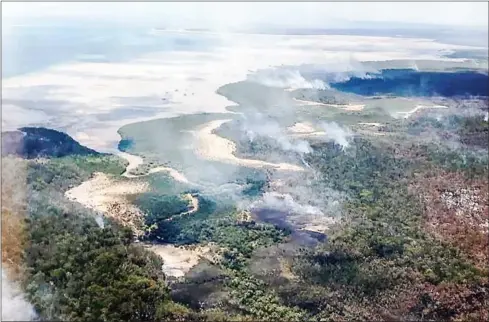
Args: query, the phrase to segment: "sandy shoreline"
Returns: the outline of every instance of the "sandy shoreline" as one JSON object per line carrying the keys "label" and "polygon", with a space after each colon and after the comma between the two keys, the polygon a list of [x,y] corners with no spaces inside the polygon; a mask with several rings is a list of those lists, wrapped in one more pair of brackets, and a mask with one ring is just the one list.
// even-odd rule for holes
{"label": "sandy shoreline", "polygon": [[135,170],[138,167],[144,163],[144,158],[121,151],[116,154],[123,158],[129,162],[129,163],[122,175],[127,178],[136,178],[159,172],[166,172],[174,179],[179,182],[190,184],[190,182],[185,176],[185,175],[172,168],[168,167],[160,166],[150,169],[146,174],[138,175],[131,174],[130,172]]}
{"label": "sandy shoreline", "polygon": [[304,169],[296,165],[284,163],[272,163],[259,160],[249,159],[242,159],[235,156],[236,147],[234,143],[213,133],[213,131],[225,123],[231,121],[229,118],[224,120],[215,120],[207,123],[194,134],[197,140],[197,146],[196,153],[201,157],[205,159],[218,161],[248,167],[257,168],[272,167],[280,170],[297,171],[304,171]]}
{"label": "sandy shoreline", "polygon": [[305,106],[321,106],[337,108],[348,111],[360,111],[364,109],[365,105],[366,104],[347,104],[343,105],[335,104],[329,104],[318,102],[306,100],[302,100],[295,98],[293,98],[294,101],[299,103]]}
{"label": "sandy shoreline", "polygon": [[[105,216],[113,218],[123,225],[131,228],[135,232],[136,236],[140,236],[143,232],[141,228],[144,222],[144,214],[127,200],[125,196],[146,192],[149,188],[148,184],[134,181],[121,181],[102,173],[95,173],[92,178],[73,188],[67,191],[64,195],[70,200],[75,201],[89,208],[99,212]],[[163,258],[164,264],[162,268],[165,274],[176,277],[182,276],[198,263],[202,254],[209,251],[201,249],[190,250],[170,245],[152,245],[147,248]],[[183,196],[188,200],[190,205],[189,210],[168,219],[170,221],[178,217],[190,215],[199,211],[199,203],[198,198],[190,194]],[[135,161],[133,165],[140,161],[136,158],[131,159]]]}

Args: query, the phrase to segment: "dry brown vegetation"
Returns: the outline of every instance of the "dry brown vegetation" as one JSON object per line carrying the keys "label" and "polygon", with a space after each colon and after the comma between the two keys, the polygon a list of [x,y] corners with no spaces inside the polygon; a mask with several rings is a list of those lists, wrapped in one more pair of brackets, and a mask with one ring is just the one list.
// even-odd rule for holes
{"label": "dry brown vegetation", "polygon": [[24,227],[25,223],[26,209],[25,197],[26,193],[26,163],[20,159],[14,158],[2,158],[1,188],[1,215],[2,263],[6,264],[9,273],[14,277],[18,277],[21,270],[22,255],[24,247],[25,235]]}
{"label": "dry brown vegetation", "polygon": [[488,191],[488,182],[482,179],[469,180],[460,173],[443,172],[435,175],[418,176],[416,182],[411,188],[416,190],[424,202],[424,207],[425,230],[439,240],[448,243],[464,252],[479,268],[486,269],[489,261],[488,251],[489,247],[488,224],[489,220]]}

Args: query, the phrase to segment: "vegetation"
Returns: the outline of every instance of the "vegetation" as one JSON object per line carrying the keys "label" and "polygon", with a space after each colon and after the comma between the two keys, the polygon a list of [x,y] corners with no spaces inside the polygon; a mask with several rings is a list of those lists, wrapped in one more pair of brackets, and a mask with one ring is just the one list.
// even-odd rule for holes
{"label": "vegetation", "polygon": [[100,155],[96,151],[83,146],[66,134],[55,130],[39,127],[24,127],[16,131],[2,133],[2,156],[9,155],[14,155],[29,159],[41,157],[61,157],[71,155]]}
{"label": "vegetation", "polygon": [[74,205],[65,199],[62,193],[70,187],[81,183],[97,171],[118,175],[124,171],[125,164],[115,156],[97,154],[75,155],[31,161],[7,157],[2,158],[2,262],[7,263],[15,278],[21,280],[28,298],[35,308],[40,318],[45,320],[100,321],[110,321],[131,320],[142,321],[163,319],[172,314],[169,293],[161,268],[162,262],[158,256],[133,243],[133,232],[107,219],[103,227],[99,226],[91,212],[83,207]]}
{"label": "vegetation", "polygon": [[[329,231],[327,242],[314,249],[301,249],[294,253],[272,252],[264,258],[253,257],[258,251],[287,240],[285,231],[269,239],[261,232],[253,237],[249,230],[254,228],[255,223],[232,225],[225,221],[213,222],[209,219],[198,222],[193,230],[201,232],[196,241],[209,240],[225,248],[220,265],[228,271],[226,283],[213,285],[227,292],[225,303],[219,309],[256,319],[319,320],[391,320],[408,319],[421,320],[462,319],[483,320],[488,318],[487,303],[488,277],[487,258],[482,255],[487,244],[487,233],[483,229],[488,217],[484,189],[480,178],[487,178],[488,171],[482,156],[461,147],[448,149],[443,145],[398,141],[394,138],[388,143],[357,137],[345,151],[333,143],[313,144],[314,152],[306,157],[306,161],[318,171],[318,180],[348,195],[342,220]],[[468,217],[460,217],[455,211],[439,205],[441,196],[455,182],[454,192],[466,189],[479,191],[471,200],[480,207]],[[292,261],[292,277],[279,278],[280,272],[270,261],[281,257]],[[461,134],[470,122],[453,122],[450,131]],[[413,126],[445,130],[445,125],[419,124]],[[251,263],[266,272],[257,275],[250,270]],[[426,183],[440,176],[444,179],[434,186]],[[188,304],[193,301],[179,298]],[[239,230],[246,225],[247,231]]]}
{"label": "vegetation", "polygon": [[162,263],[158,256],[132,244],[132,230],[109,226],[101,229],[92,218],[84,218],[75,214],[59,213],[55,212],[48,214],[32,215],[28,221],[29,243],[26,252],[26,263],[28,272],[26,289],[33,304],[42,317],[49,320],[56,319],[75,321],[104,321],[131,320],[144,321],[162,318],[165,303],[168,299],[168,293],[161,268]]}
{"label": "vegetation", "polygon": [[77,185],[90,178],[94,172],[102,172],[114,175],[119,175],[124,172],[126,163],[119,158],[111,155],[93,156],[79,156],[73,155],[60,158],[54,158],[50,159],[45,162],[30,162],[27,172],[27,183],[30,188],[37,191],[42,191],[46,189],[50,189],[59,192],[63,192],[76,185]]}
{"label": "vegetation", "polygon": [[[146,234],[143,241],[187,246],[206,245],[212,248],[212,254],[199,262],[184,278],[167,279],[161,271],[162,260],[133,241],[133,232],[108,219],[97,223],[92,212],[66,200],[63,195],[66,190],[88,179],[97,171],[118,175],[124,171],[125,164],[115,157],[106,155],[72,155],[38,161],[22,161],[24,196],[12,187],[2,191],[2,224],[10,229],[2,239],[8,246],[6,253],[2,248],[2,259],[22,267],[24,288],[42,319],[83,321],[150,320],[200,320],[223,321],[229,320],[326,321],[375,320],[485,320],[489,318],[487,296],[489,285],[487,222],[489,218],[487,200],[487,156],[481,150],[489,132],[487,122],[474,117],[451,116],[443,119],[422,116],[411,120],[394,122],[381,128],[380,132],[391,133],[389,137],[355,136],[346,150],[331,142],[311,143],[314,152],[304,155],[304,160],[314,171],[314,182],[295,182],[318,189],[329,189],[342,196],[341,217],[327,232],[327,241],[319,242],[317,247],[305,247],[296,242],[293,230],[255,221],[255,214],[237,210],[235,205],[210,194],[171,181],[167,176],[155,175],[147,177],[152,190],[132,197],[132,202],[145,213]],[[241,168],[232,177],[234,182],[245,186],[241,200],[253,200],[269,190],[275,173]],[[279,148],[262,138],[252,144],[242,141],[238,151],[257,157],[266,152],[279,152]],[[190,215],[181,215],[192,209],[184,194],[189,194],[198,199],[198,209]],[[295,180],[307,181],[299,174],[286,182],[293,188]],[[10,158],[10,166],[16,164],[16,159]]]}

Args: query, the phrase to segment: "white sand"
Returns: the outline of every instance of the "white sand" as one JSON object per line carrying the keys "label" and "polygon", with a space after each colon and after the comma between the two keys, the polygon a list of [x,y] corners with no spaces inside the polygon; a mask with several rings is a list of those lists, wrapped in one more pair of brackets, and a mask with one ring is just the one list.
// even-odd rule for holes
{"label": "white sand", "polygon": [[381,123],[373,122],[360,122],[357,124],[362,125],[368,126],[379,127],[383,125]]}
{"label": "white sand", "polygon": [[[137,236],[143,233],[140,228],[143,221],[143,213],[135,206],[129,203],[125,197],[129,194],[141,193],[147,191],[148,187],[147,183],[138,183],[131,181],[120,182],[102,173],[97,173],[90,179],[78,186],[69,190],[65,194],[68,199],[78,202],[89,208],[93,209],[102,213],[106,216],[111,217],[132,228]],[[201,255],[208,252],[209,248],[197,248],[194,250],[185,249],[171,245],[151,245],[149,249],[162,257],[164,261],[163,270],[167,275],[178,277],[183,276],[192,267],[197,264],[200,259]],[[176,216],[181,216],[190,215],[198,211],[199,207],[198,198],[188,194],[184,197],[188,199],[191,206],[189,210]],[[168,220],[174,220],[175,216]],[[132,158],[132,160],[137,160],[137,158]]]}
{"label": "white sand", "polygon": [[138,167],[144,163],[144,162],[143,158],[135,155],[130,154],[125,152],[120,151],[116,154],[130,163],[126,166],[125,172],[121,175],[128,178],[132,178],[137,177],[129,173],[134,170]]}
{"label": "white sand", "polygon": [[102,173],[95,173],[94,177],[69,190],[64,194],[71,200],[76,201],[88,207],[101,212],[106,212],[110,204],[115,201],[117,202],[126,203],[124,196],[132,194],[142,193],[147,191],[149,187],[147,183],[130,181],[117,181],[106,174]]}
{"label": "white sand", "polygon": [[176,277],[183,277],[193,266],[197,265],[199,261],[203,256],[211,250],[207,247],[198,247],[194,249],[179,247],[169,244],[146,244],[147,248],[162,258],[164,262],[162,269],[166,275]]}
{"label": "white sand", "polygon": [[418,105],[418,106],[413,109],[413,110],[406,112],[396,112],[399,114],[404,115],[403,118],[408,118],[419,110],[424,109],[445,109],[449,108],[447,106],[439,105],[426,106],[424,105]]}
{"label": "white sand", "polygon": [[308,138],[312,139],[317,138],[326,138],[327,133],[323,131],[315,131],[317,132],[306,133],[302,133],[292,134],[291,136],[295,138],[307,139]]}
{"label": "white sand", "polygon": [[353,104],[341,105],[329,104],[329,106],[344,109],[342,110],[353,111],[360,111],[364,109],[365,105],[366,104]]}
{"label": "white sand", "polygon": [[102,213],[106,216],[111,217],[115,219],[124,225],[132,228],[137,235],[142,234],[141,228],[143,221],[143,213],[135,206],[128,202],[126,196],[146,192],[150,186],[146,183],[130,181],[118,181],[103,173],[95,173],[93,177],[80,185],[69,190],[64,194],[68,199],[82,204],[87,207]]}
{"label": "white sand", "polygon": [[237,158],[234,154],[236,147],[234,143],[229,140],[212,133],[216,129],[220,127],[224,123],[231,121],[229,118],[225,120],[216,120],[208,122],[195,133],[195,135],[197,142],[197,146],[196,153],[201,157],[205,159],[218,161],[242,166],[256,168],[260,168],[269,167],[281,170],[296,171],[304,171],[303,168],[295,165],[284,163],[280,163],[276,164],[258,160]]}
{"label": "white sand", "polygon": [[336,221],[331,217],[325,217],[324,219],[324,223],[320,223],[318,221],[320,220],[316,220],[316,223],[315,223],[308,224],[304,226],[299,230],[306,230],[321,233],[325,233],[329,230],[330,226]]}
{"label": "white sand", "polygon": [[312,124],[308,122],[297,122],[292,126],[287,128],[288,131],[294,133],[311,133],[316,131]]}
{"label": "white sand", "polygon": [[325,137],[327,133],[324,131],[317,131],[310,123],[306,122],[304,123],[296,123],[292,126],[287,128],[287,130],[290,134],[291,137],[305,139],[309,138],[311,139]]}
{"label": "white sand", "polygon": [[366,104],[347,104],[343,105],[335,104],[329,104],[318,102],[311,101],[307,100],[302,100],[294,98],[293,99],[293,100],[305,106],[321,106],[337,108],[342,109],[348,111],[360,111],[364,109],[365,105]]}
{"label": "white sand", "polygon": [[189,180],[185,176],[185,175],[172,168],[161,166],[150,169],[147,174],[137,175],[129,173],[134,170],[139,166],[143,164],[144,160],[141,157],[124,152],[118,152],[117,154],[129,162],[128,167],[127,165],[125,172],[121,175],[128,178],[136,178],[146,176],[153,173],[162,172],[166,172],[175,180],[183,183],[190,184]]}
{"label": "white sand", "polygon": [[188,200],[190,205],[190,209],[187,211],[171,217],[166,219],[165,221],[171,221],[180,217],[190,215],[196,213],[199,209],[199,202],[198,198],[191,195],[191,194],[187,194],[183,197]]}

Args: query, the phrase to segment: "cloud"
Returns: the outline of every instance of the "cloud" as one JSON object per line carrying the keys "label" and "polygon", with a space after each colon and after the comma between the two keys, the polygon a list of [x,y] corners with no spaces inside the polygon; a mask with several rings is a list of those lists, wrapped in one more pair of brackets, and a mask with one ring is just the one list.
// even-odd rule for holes
{"label": "cloud", "polygon": [[[2,16],[9,18],[43,18],[47,20],[57,17],[62,17],[68,19],[81,17],[94,20],[104,20],[121,22],[155,24],[184,25],[188,27],[212,27],[221,29],[263,24],[296,27],[343,27],[354,21],[369,22],[383,22],[416,23],[471,26],[488,26],[488,4],[483,2],[454,2],[450,3],[442,2],[415,3],[409,2],[371,2],[352,3],[330,2],[273,3],[259,2],[241,2],[229,3],[193,2],[177,3],[173,2],[157,3],[153,2],[143,3],[128,2],[124,3],[87,3],[74,2],[66,3],[17,3],[9,2],[2,5]],[[213,12],[204,16],[201,12]]]}

